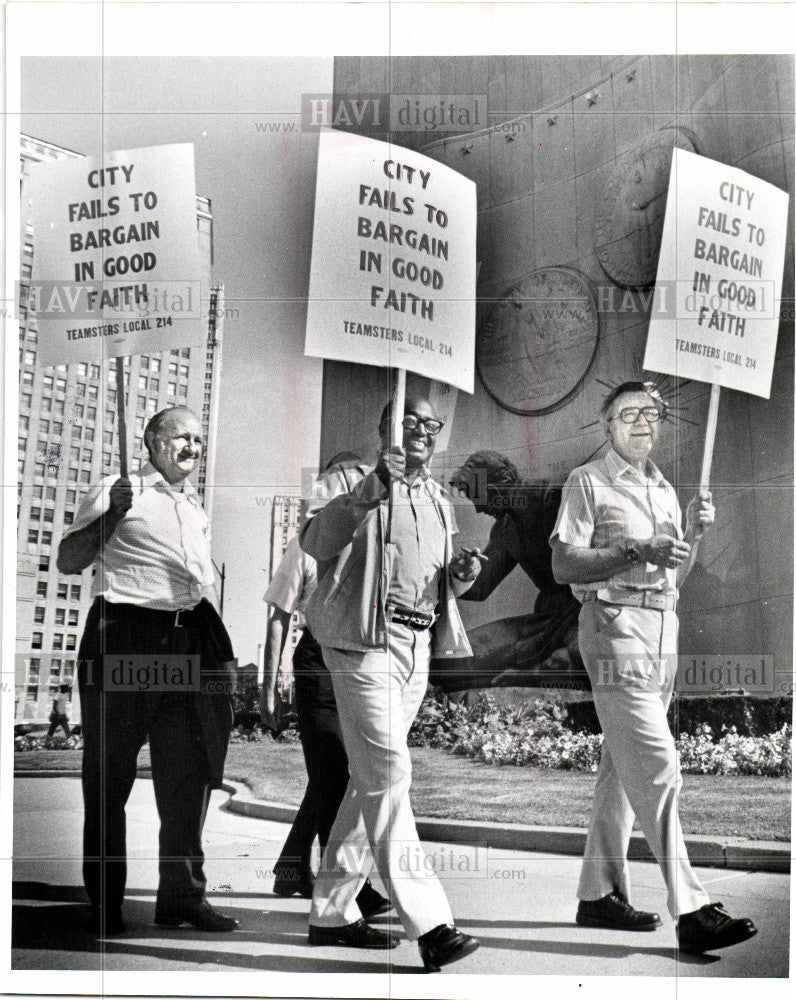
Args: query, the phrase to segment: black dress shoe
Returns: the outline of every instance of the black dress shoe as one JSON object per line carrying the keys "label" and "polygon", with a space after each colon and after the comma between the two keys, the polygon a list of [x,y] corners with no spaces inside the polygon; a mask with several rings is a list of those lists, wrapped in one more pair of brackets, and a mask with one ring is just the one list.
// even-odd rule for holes
{"label": "black dress shoe", "polygon": [[442,924],[421,936],[418,940],[422,962],[427,972],[438,972],[443,965],[449,964],[473,953],[479,946],[480,942],[475,938],[461,932],[454,926]]}
{"label": "black dress shoe", "polygon": [[308,935],[308,943],[312,945],[345,945],[351,947],[371,949],[388,949],[396,947],[399,943],[397,939],[391,935],[369,926],[363,918],[353,923],[335,927],[325,927],[310,925]]}
{"label": "black dress shoe", "polygon": [[620,891],[616,890],[604,897],[594,901],[580,900],[576,916],[576,923],[581,926],[634,931],[653,931],[663,923],[658,913],[635,910]]}
{"label": "black dress shoe", "polygon": [[731,918],[721,903],[703,905],[700,909],[680,916],[677,926],[677,936],[680,949],[685,953],[698,954],[734,945],[749,939],[757,933],[757,928],[749,918]]}
{"label": "black dress shoe", "polygon": [[381,895],[373,886],[368,878],[357,896],[356,901],[363,918],[367,920],[392,909],[392,904],[389,899]]}
{"label": "black dress shoe", "polygon": [[205,900],[200,903],[182,904],[178,906],[156,904],[155,924],[175,929],[184,923],[189,923],[199,930],[214,932],[229,932],[240,926],[240,922],[234,918],[225,916],[218,912]]}
{"label": "black dress shoe", "polygon": [[275,878],[273,886],[273,891],[275,895],[286,898],[290,897],[296,894],[303,898],[311,899],[313,892],[313,877],[310,869],[294,866],[275,866],[274,871]]}
{"label": "black dress shoe", "polygon": [[126,928],[122,916],[121,911],[115,911],[103,914],[100,910],[91,909],[87,918],[87,927],[90,933],[100,938],[115,936],[122,934]]}

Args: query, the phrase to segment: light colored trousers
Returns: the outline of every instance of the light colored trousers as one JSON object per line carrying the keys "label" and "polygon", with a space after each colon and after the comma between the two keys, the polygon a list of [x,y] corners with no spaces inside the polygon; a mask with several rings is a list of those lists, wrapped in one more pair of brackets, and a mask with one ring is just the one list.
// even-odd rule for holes
{"label": "light colored trousers", "polygon": [[677,669],[678,620],[675,612],[586,601],[579,616],[579,648],[592,684],[595,707],[604,735],[591,819],[577,895],[582,900],[597,900],[618,888],[629,900],[628,849],[635,815],[662,871],[668,891],[668,909],[673,918],[696,909],[710,901],[689,862],[678,814],[678,796],[682,782],[676,748],[666,715],[671,700]]}
{"label": "light colored trousers", "polygon": [[323,658],[331,674],[350,771],[350,781],[333,826],[315,883],[309,924],[328,927],[352,923],[362,917],[355,899],[374,863],[411,940],[442,924],[454,923],[444,891],[420,844],[409,796],[412,766],[406,739],[428,685],[430,632],[415,632],[404,625],[390,624],[388,648],[362,653],[323,647]]}

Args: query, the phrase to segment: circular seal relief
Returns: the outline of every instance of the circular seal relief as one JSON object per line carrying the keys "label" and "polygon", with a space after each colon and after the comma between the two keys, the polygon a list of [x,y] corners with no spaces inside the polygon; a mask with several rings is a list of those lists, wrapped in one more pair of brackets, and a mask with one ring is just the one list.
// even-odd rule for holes
{"label": "circular seal relief", "polygon": [[673,150],[675,146],[696,153],[695,138],[687,129],[672,127],[654,133],[632,150],[619,158],[608,180],[594,215],[595,251],[604,270],[615,283],[625,288],[641,289],[651,286],[655,281],[660,250]]}
{"label": "circular seal relief", "polygon": [[596,353],[599,336],[599,317],[594,290],[588,278],[577,270],[564,267],[546,267],[533,272],[512,287],[490,308],[478,333],[476,345],[476,368],[486,390],[502,408],[523,416],[543,415],[565,404],[578,389],[586,376]]}

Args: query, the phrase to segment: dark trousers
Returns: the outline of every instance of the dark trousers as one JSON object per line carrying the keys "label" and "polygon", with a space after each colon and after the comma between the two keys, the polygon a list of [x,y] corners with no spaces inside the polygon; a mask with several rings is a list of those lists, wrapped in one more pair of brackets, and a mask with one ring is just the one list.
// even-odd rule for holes
{"label": "dark trousers", "polygon": [[349,780],[348,758],[344,746],[330,674],[323,661],[321,648],[306,629],[294,653],[293,665],[296,705],[300,736],[308,777],[308,782],[302,803],[275,867],[290,867],[309,868],[312,845],[316,834],[323,852]]}
{"label": "dark trousers", "polygon": [[205,892],[201,836],[213,783],[201,718],[198,690],[107,690],[102,675],[102,656],[120,653],[186,653],[204,648],[200,640],[205,623],[189,614],[176,623],[175,614],[98,601],[91,609],[81,645],[79,673],[84,750],[82,778],[84,802],[84,881],[93,908],[111,914],[122,909],[126,882],[126,804],[135,779],[138,751],[149,740],[153,784],[160,822],[158,904],[168,907],[203,900]]}
{"label": "dark trousers", "polygon": [[65,715],[54,715],[56,714],[50,716],[50,724],[47,735],[48,738],[54,735],[59,726],[62,728],[67,738],[71,736],[71,731],[68,722],[68,717]]}

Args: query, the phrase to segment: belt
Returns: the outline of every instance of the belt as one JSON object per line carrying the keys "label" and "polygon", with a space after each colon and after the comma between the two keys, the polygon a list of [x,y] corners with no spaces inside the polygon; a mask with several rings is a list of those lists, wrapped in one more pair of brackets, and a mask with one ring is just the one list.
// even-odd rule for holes
{"label": "belt", "polygon": [[642,607],[662,611],[674,611],[676,607],[676,594],[644,590],[619,594],[611,591],[599,590],[589,592],[584,598],[584,602],[591,601],[614,605]]}
{"label": "belt", "polygon": [[388,621],[406,625],[416,631],[424,631],[430,628],[436,619],[434,614],[422,612],[407,608],[398,605],[388,604],[386,609],[386,613]]}

